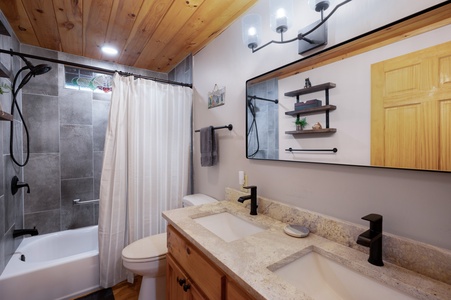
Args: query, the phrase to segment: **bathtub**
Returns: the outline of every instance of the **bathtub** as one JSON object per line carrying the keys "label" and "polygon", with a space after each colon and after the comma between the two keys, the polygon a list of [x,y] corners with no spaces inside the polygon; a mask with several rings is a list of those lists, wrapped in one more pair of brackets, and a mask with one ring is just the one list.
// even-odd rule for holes
{"label": "bathtub", "polygon": [[70,299],[99,288],[98,230],[97,225],[83,228],[24,238],[16,251],[13,255],[0,277],[0,299],[31,299],[35,300]]}

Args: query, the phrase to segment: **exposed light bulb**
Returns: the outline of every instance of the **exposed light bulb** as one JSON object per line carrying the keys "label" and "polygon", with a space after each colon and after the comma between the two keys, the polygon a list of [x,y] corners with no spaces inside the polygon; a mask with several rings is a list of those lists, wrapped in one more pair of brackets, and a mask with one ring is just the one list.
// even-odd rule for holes
{"label": "exposed light bulb", "polygon": [[276,12],[276,32],[281,33],[282,33],[288,30],[288,22],[285,9],[283,8],[279,8]]}
{"label": "exposed light bulb", "polygon": [[259,15],[255,14],[250,14],[245,16],[242,20],[242,35],[243,41],[248,47],[252,49],[257,48],[259,43],[260,43],[261,25],[261,18]]}
{"label": "exposed light bulb", "polygon": [[279,8],[276,13],[276,17],[277,19],[281,18],[286,17],[286,13],[284,8]]}
{"label": "exposed light bulb", "polygon": [[269,3],[270,19],[270,23],[271,29],[280,34],[286,32],[290,28],[292,20],[293,8],[293,0],[270,0]]}

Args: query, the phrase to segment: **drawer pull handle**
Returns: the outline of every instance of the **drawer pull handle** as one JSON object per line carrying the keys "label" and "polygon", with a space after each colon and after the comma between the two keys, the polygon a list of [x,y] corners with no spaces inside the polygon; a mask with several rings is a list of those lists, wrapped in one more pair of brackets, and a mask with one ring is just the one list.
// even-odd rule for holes
{"label": "drawer pull handle", "polygon": [[182,286],[186,283],[186,279],[181,279],[177,277],[177,281],[180,286]]}
{"label": "drawer pull handle", "polygon": [[190,288],[190,284],[184,284],[183,287],[183,289],[186,293]]}
{"label": "drawer pull handle", "polygon": [[188,248],[187,246],[186,251],[188,255],[191,254],[191,251],[189,247]]}

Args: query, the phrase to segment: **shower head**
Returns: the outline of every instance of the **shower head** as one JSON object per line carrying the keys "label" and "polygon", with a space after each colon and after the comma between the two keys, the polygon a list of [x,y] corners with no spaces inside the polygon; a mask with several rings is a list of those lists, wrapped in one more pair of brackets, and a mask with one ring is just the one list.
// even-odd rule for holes
{"label": "shower head", "polygon": [[39,75],[44,74],[50,71],[51,69],[51,67],[49,65],[45,64],[38,64],[40,65],[30,67],[30,69],[33,75]]}
{"label": "shower head", "polygon": [[35,66],[29,61],[24,57],[21,54],[20,56],[25,63],[27,67],[30,71],[31,75],[35,76],[38,75],[44,74],[50,71],[51,69],[51,67],[49,65],[45,64],[40,64],[36,66]]}

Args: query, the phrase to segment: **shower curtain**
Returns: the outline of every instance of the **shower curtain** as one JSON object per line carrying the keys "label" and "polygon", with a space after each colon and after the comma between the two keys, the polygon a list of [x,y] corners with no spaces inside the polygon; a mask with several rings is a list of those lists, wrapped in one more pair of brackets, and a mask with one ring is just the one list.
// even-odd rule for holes
{"label": "shower curtain", "polygon": [[113,90],[105,143],[104,156],[100,188],[99,227],[100,286],[110,287],[125,279],[126,272],[122,264],[121,253],[123,248],[131,242],[150,235],[165,232],[166,222],[161,216],[162,211],[180,207],[182,197],[187,194],[188,187],[192,97],[192,88],[159,83],[154,81],[124,77],[115,74],[113,80]]}

